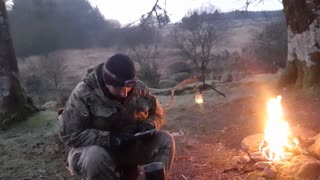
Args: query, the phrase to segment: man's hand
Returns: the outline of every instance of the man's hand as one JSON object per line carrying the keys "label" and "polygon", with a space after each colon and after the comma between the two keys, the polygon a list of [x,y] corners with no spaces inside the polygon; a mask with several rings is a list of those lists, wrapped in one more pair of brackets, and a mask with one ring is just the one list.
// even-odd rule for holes
{"label": "man's hand", "polygon": [[138,124],[137,128],[136,133],[143,132],[150,130],[154,130],[155,128],[155,126],[151,123],[147,122],[143,122],[143,123]]}
{"label": "man's hand", "polygon": [[134,143],[135,139],[136,138],[132,135],[123,133],[117,133],[111,132],[110,136],[109,137],[110,146],[113,148],[119,149],[120,147],[120,149],[133,143]]}

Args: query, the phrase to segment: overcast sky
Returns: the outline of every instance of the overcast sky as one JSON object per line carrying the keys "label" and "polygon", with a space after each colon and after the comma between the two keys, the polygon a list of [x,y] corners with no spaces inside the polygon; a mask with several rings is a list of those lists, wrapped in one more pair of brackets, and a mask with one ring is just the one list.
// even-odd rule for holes
{"label": "overcast sky", "polygon": [[[154,4],[156,0],[89,0],[93,5],[98,7],[103,15],[108,19],[114,19],[118,20],[122,24],[127,24],[140,18],[142,14],[144,14],[150,10]],[[212,5],[224,12],[235,10],[241,10],[245,4],[245,0],[167,0],[166,3],[167,10],[170,16],[171,21],[174,22],[178,21],[190,10],[198,8],[204,6]],[[283,9],[283,7],[279,0],[264,0],[263,3],[257,4],[252,4],[249,8],[249,10],[256,10],[254,11],[263,10],[276,10]],[[165,0],[160,0],[163,6]]]}

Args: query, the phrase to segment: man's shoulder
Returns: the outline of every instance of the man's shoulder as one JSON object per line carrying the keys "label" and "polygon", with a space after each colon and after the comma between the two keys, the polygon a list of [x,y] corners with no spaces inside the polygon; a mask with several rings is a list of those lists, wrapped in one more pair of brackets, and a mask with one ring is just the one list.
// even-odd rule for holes
{"label": "man's shoulder", "polygon": [[87,71],[87,73],[82,79],[76,86],[73,91],[73,95],[74,94],[80,97],[84,97],[88,96],[96,90],[99,86],[96,79],[96,70],[98,66],[94,66],[96,67],[89,68]]}
{"label": "man's shoulder", "polygon": [[92,93],[93,90],[83,81],[82,81],[78,83],[74,89],[72,93],[74,95],[75,95],[80,98],[84,98],[88,96]]}

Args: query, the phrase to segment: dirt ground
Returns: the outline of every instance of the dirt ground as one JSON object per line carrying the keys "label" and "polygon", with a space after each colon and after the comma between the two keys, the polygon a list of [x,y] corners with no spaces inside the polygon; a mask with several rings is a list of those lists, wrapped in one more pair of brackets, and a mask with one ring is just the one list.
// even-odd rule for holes
{"label": "dirt ground", "polygon": [[[276,75],[262,75],[254,78],[232,83],[222,84],[217,88],[226,94],[226,98],[220,96],[211,90],[204,93],[205,103],[201,106],[193,104],[193,95],[176,96],[174,105],[167,109],[167,123],[164,128],[175,136],[177,150],[173,168],[170,174],[170,180],[205,180],[234,179],[251,179],[247,177],[252,170],[252,166],[245,166],[237,164],[235,157],[243,155],[240,145],[242,139],[251,134],[263,131],[266,101],[270,96],[282,94],[284,111],[291,126],[304,127],[317,132],[320,126],[320,112],[317,111],[320,104],[319,97],[310,96],[297,90],[287,89],[278,90],[272,87],[277,77]],[[0,132],[0,179],[78,179],[71,176],[64,166],[59,148],[53,135],[57,128],[54,112],[45,111],[7,131]],[[164,104],[169,101],[169,97],[159,96],[160,101]]]}

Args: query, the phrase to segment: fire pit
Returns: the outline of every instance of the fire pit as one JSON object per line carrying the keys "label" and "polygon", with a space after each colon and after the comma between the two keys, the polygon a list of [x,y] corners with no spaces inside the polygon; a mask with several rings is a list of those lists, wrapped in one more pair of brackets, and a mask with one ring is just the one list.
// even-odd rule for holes
{"label": "fire pit", "polygon": [[[240,158],[238,162],[240,164],[247,164],[254,167],[254,171],[262,178],[265,177],[273,179],[318,179],[320,176],[320,162],[317,158],[315,150],[316,151],[320,150],[319,143],[317,143],[317,137],[320,139],[318,135],[314,138],[296,136],[293,132],[289,124],[285,119],[281,104],[282,96],[278,96],[275,98],[271,98],[267,103],[267,115],[264,133],[251,135],[245,138],[242,142],[241,147],[248,154]],[[250,176],[249,172],[248,176]]]}
{"label": "fire pit", "polygon": [[277,98],[273,98],[268,101],[267,106],[267,112],[268,114],[266,126],[264,133],[264,138],[259,148],[263,155],[266,159],[274,162],[278,162],[292,156],[292,152],[294,152],[299,149],[299,143],[298,139],[293,137],[288,123],[284,118],[281,103],[282,96],[277,96]]}

